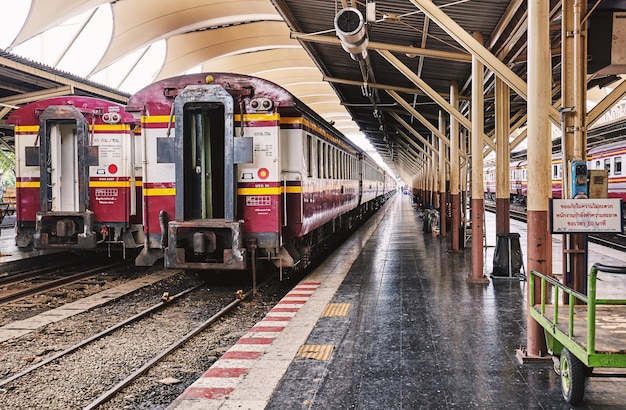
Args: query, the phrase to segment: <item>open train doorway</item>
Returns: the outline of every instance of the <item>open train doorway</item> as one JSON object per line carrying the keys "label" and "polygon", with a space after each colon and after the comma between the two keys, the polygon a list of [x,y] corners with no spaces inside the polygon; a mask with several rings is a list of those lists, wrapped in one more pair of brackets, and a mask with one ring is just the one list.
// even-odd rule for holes
{"label": "open train doorway", "polygon": [[183,137],[186,141],[183,152],[185,187],[184,193],[185,199],[184,220],[203,219],[219,219],[224,218],[224,162],[225,158],[224,145],[224,105],[217,103],[188,103],[183,108],[184,115],[183,122]]}
{"label": "open train doorway", "polygon": [[42,248],[59,246],[89,249],[96,247],[96,235],[93,229],[94,213],[90,210],[89,185],[89,166],[97,164],[99,150],[91,145],[89,126],[83,114],[76,107],[69,106],[51,106],[44,110],[39,117],[39,130],[40,148],[39,153],[40,175],[40,210],[36,216],[36,225],[33,239],[35,248]]}
{"label": "open train doorway", "polygon": [[169,268],[202,269],[244,269],[246,265],[245,249],[242,243],[242,221],[235,220],[236,188],[235,178],[236,168],[234,157],[234,98],[221,86],[208,84],[204,85],[189,85],[180,91],[174,100],[175,132],[175,149],[182,154],[175,159],[176,212],[174,221],[169,221],[167,247],[164,252],[165,266]]}
{"label": "open train doorway", "polygon": [[48,209],[50,211],[79,211],[79,190],[78,192],[79,181],[77,147],[77,130],[76,123],[65,124],[61,123],[50,126],[50,148],[47,160],[46,172],[49,172]]}

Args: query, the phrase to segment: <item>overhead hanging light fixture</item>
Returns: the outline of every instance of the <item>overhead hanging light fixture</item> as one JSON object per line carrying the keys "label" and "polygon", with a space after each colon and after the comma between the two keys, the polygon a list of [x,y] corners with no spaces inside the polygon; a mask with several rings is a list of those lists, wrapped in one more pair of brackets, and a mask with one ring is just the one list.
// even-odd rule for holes
{"label": "overhead hanging light fixture", "polygon": [[349,53],[354,60],[364,60],[367,56],[367,50],[368,40],[365,26],[365,22],[362,13],[356,8],[349,7],[339,11],[335,17],[334,22],[335,29],[344,50]]}

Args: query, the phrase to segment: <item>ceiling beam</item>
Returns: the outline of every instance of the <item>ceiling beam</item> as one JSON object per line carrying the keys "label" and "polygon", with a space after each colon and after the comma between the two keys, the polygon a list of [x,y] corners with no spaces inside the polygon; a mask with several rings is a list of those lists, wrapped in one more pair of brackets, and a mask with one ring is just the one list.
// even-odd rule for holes
{"label": "ceiling beam", "polygon": [[[510,88],[527,101],[527,83],[522,79],[506,65],[481,44],[457,23],[453,20],[430,0],[408,0],[419,9],[427,16],[437,23],[439,27],[454,39],[464,48],[479,60],[505,82]],[[554,107],[551,107],[549,114],[553,121],[560,124],[560,116],[558,112]]]}
{"label": "ceiling beam", "polygon": [[[444,51],[408,46],[369,41],[367,48],[375,50],[387,50],[404,54],[411,54],[417,56],[421,56],[456,61],[466,62],[471,63],[471,54],[465,53]],[[291,38],[301,41],[314,43],[336,45],[341,48],[341,41],[336,37],[317,34],[311,34],[296,32],[291,32]]]}
{"label": "ceiling beam", "polygon": [[55,73],[39,69],[30,65],[24,64],[5,57],[0,56],[0,66],[7,67],[43,79],[62,85],[70,86],[101,97],[102,98],[124,103],[128,101],[129,94],[121,92],[116,92],[104,89],[87,83],[69,79]]}
{"label": "ceiling beam", "polygon": [[66,85],[62,86],[33,92],[19,94],[19,95],[1,98],[0,99],[0,103],[4,105],[16,105],[23,104],[43,99],[67,95],[73,95],[75,90],[73,85]]}

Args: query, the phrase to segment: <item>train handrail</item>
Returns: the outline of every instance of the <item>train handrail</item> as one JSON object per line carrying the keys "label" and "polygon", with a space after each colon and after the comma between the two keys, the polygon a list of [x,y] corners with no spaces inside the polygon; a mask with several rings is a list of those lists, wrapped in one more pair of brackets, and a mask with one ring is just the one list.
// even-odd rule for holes
{"label": "train handrail", "polygon": [[[529,284],[529,304],[532,309],[536,306],[535,289],[535,281],[533,276],[540,279],[540,288],[541,292],[539,313],[555,327],[558,323],[559,301],[561,301],[561,294],[568,294],[568,331],[567,335],[571,340],[574,335],[574,309],[577,300],[587,305],[587,342],[586,351],[587,355],[595,353],[596,315],[596,307],[599,305],[626,305],[626,299],[597,299],[597,273],[600,271],[611,273],[626,274],[626,266],[613,266],[596,263],[591,268],[588,276],[587,285],[587,296],[563,284],[552,277],[533,270],[530,271]],[[554,309],[552,318],[546,317],[547,291],[547,285],[553,285],[552,304]]]}
{"label": "train handrail", "polygon": [[[303,173],[297,170],[282,170],[281,175],[283,182],[283,220],[282,225],[283,227],[287,226],[287,181],[286,174],[290,173],[299,175],[302,184],[303,178]],[[295,223],[303,223],[303,210],[304,206],[303,193],[301,190],[300,195],[300,221]]]}

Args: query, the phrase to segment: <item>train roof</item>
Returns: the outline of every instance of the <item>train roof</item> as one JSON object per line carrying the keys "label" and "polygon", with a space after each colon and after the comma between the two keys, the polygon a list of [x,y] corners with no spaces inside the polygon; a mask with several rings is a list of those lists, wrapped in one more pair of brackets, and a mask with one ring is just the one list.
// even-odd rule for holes
{"label": "train roof", "polygon": [[587,155],[595,155],[608,152],[617,150],[626,151],[626,141],[622,140],[623,141],[617,141],[605,144],[600,144],[588,149]]}
{"label": "train roof", "polygon": [[[251,98],[269,98],[274,102],[281,116],[303,116],[308,118],[319,126],[325,131],[351,148],[356,153],[364,156],[373,165],[382,169],[370,155],[335,128],[327,121],[283,87],[265,79],[244,74],[214,72],[187,74],[161,80],[148,85],[131,96],[125,109],[130,112],[151,115],[170,115],[173,100],[184,87],[191,85],[214,84],[220,85],[235,97],[239,95],[247,95]],[[239,106],[235,103],[235,113],[239,112]]]}
{"label": "train roof", "polygon": [[[244,74],[213,72],[205,72],[183,75],[164,79],[148,85],[131,96],[128,102],[127,111],[149,115],[170,115],[173,100],[184,87],[191,85],[216,84],[221,86],[237,99],[238,96],[243,95],[251,98],[267,98],[272,100],[281,116],[304,116],[310,119],[334,137],[340,139],[358,153],[365,153],[362,149],[351,141],[313,110],[284,88],[268,80]],[[235,103],[235,112],[239,113],[239,106]]]}
{"label": "train roof", "polygon": [[189,74],[168,78],[150,84],[137,92],[130,97],[127,110],[135,112],[146,112],[150,115],[169,115],[172,101],[181,90],[190,85],[219,84],[233,95],[243,95],[250,94],[250,98],[271,98],[279,108],[292,108],[296,103],[296,98],[283,88],[269,81],[254,76],[226,73],[204,73]]}
{"label": "train roof", "polygon": [[[16,125],[39,125],[39,116],[41,112],[50,107],[56,106],[60,107],[65,106],[72,106],[81,112],[88,114],[101,114],[111,112],[119,113],[120,123],[135,123],[137,121],[132,114],[125,111],[125,107],[118,103],[102,99],[91,97],[70,95],[40,100],[25,105],[11,112],[7,120],[7,124]],[[105,123],[100,115],[95,115],[95,123]]]}

